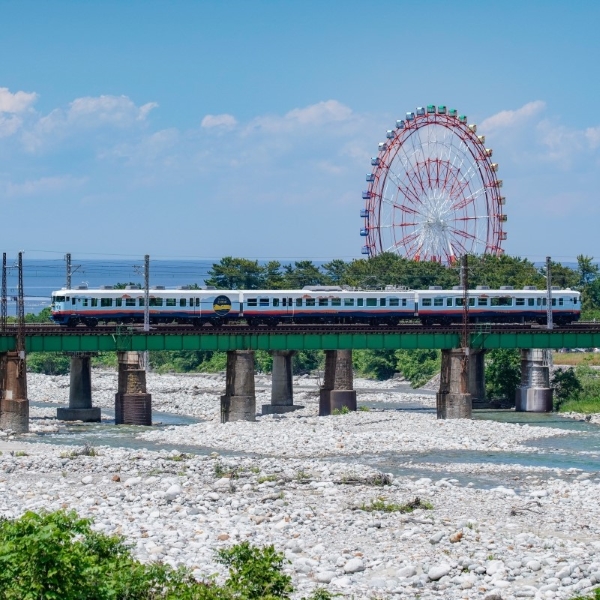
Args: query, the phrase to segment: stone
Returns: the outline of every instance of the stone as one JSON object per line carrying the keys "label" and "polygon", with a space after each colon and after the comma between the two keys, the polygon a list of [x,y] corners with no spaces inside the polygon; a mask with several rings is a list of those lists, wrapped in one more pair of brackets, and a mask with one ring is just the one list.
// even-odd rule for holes
{"label": "stone", "polygon": [[541,569],[541,565],[539,561],[533,560],[526,562],[526,567],[529,569],[533,571],[538,571]]}
{"label": "stone", "polygon": [[349,559],[344,565],[343,568],[344,572],[349,573],[354,573],[364,571],[365,567],[363,561],[359,558]]}
{"label": "stone", "polygon": [[315,580],[320,583],[324,583],[328,584],[335,578],[336,574],[334,571],[326,570],[328,571],[321,571],[317,572],[314,576]]}
{"label": "stone", "polygon": [[440,564],[442,565],[433,566],[429,569],[428,574],[428,578],[432,581],[436,581],[449,574],[451,570],[450,565],[444,564]]}
{"label": "stone", "polygon": [[213,486],[214,489],[229,489],[231,485],[231,480],[225,477],[218,480],[217,480]]}
{"label": "stone", "polygon": [[486,571],[487,575],[493,575],[500,572],[505,570],[505,566],[503,561],[499,560],[492,560],[487,563],[486,567]]}
{"label": "stone", "polygon": [[429,542],[434,545],[439,543],[442,539],[444,536],[444,532],[439,532],[430,537]]}
{"label": "stone", "polygon": [[82,484],[87,485],[91,484],[93,481],[93,477],[89,475],[84,477],[83,477],[81,481]]}
{"label": "stone", "polygon": [[120,476],[118,475],[113,475],[112,477],[112,481],[115,482],[120,482],[121,480]]}
{"label": "stone", "polygon": [[407,578],[412,577],[416,575],[417,571],[415,567],[411,565],[407,566],[397,570],[396,572],[396,576],[400,578]]}
{"label": "stone", "polygon": [[182,491],[181,487],[177,484],[174,484],[169,487],[165,493],[165,498],[172,501],[180,495]]}
{"label": "stone", "polygon": [[223,533],[217,536],[217,539],[220,541],[225,541],[229,539],[231,537],[227,534]]}
{"label": "stone", "polygon": [[460,542],[463,536],[463,533],[461,532],[456,532],[449,537],[449,539],[451,543],[455,543]]}

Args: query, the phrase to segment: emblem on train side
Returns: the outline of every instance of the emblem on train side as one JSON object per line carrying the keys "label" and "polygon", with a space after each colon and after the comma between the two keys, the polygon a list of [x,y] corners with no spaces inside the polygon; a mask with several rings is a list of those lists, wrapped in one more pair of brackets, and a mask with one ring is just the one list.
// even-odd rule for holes
{"label": "emblem on train side", "polygon": [[219,316],[225,316],[230,312],[231,308],[231,301],[227,296],[223,295],[218,295],[215,299],[213,303],[213,309],[215,313]]}

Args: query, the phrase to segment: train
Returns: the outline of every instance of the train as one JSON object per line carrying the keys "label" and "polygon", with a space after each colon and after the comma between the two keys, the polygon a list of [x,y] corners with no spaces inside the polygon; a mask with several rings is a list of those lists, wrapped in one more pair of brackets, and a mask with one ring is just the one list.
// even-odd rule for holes
{"label": "train", "polygon": [[[156,285],[149,290],[148,310],[151,324],[187,324],[198,327],[209,324],[218,326],[233,322],[246,323],[250,326],[272,326],[285,323],[312,324],[340,324],[397,325],[403,322],[419,320],[424,326],[457,324],[463,320],[465,298],[468,298],[468,313],[470,322],[503,323],[530,323],[547,324],[547,291],[528,286],[519,290],[507,285],[494,290],[480,285],[466,294],[460,286],[445,290],[438,286],[431,286],[426,290],[413,290],[391,286],[375,291],[333,286],[309,286],[296,290],[220,290],[182,286],[172,290]],[[93,290],[81,285],[73,289],[62,289],[52,293],[51,318],[55,323],[70,327],[82,324],[93,328],[99,323],[144,323],[145,290],[133,285],[119,290],[107,285]],[[553,322],[560,326],[579,320],[581,309],[580,292],[552,287],[551,293]]]}

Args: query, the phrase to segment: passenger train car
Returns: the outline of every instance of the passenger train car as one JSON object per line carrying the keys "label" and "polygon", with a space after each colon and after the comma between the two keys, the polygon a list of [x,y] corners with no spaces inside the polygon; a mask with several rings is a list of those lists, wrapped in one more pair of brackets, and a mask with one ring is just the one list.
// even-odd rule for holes
{"label": "passenger train car", "polygon": [[[378,291],[351,290],[333,286],[309,286],[301,290],[224,290],[179,288],[170,290],[158,285],[150,290],[149,311],[151,323],[185,323],[199,326],[209,323],[214,325],[242,321],[254,326],[282,323],[354,323],[395,325],[403,321],[419,319],[425,325],[456,323],[462,321],[464,310],[464,293],[462,289],[445,290],[434,286],[427,290],[408,290],[391,287]],[[108,285],[94,290],[81,285],[75,289],[63,289],[52,293],[52,320],[61,325],[74,326],[80,323],[93,327],[100,322],[135,323],[144,320],[144,290],[132,286],[117,290]],[[529,287],[517,291],[507,286],[493,290],[481,286],[468,292],[469,319],[474,322],[546,322],[547,307],[546,292]],[[569,289],[552,289],[552,309],[554,322],[565,325],[580,318],[580,293]]]}

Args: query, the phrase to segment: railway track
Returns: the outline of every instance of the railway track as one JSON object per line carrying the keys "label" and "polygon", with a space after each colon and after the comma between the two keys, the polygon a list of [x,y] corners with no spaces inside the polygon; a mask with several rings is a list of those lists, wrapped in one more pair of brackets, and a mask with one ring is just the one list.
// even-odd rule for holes
{"label": "railway track", "polygon": [[[251,327],[246,324],[194,327],[190,325],[164,324],[151,326],[149,335],[247,335],[257,334],[261,335],[316,334],[377,334],[420,333],[459,334],[462,330],[462,324],[455,324],[447,326],[424,326],[419,323],[405,323],[397,326],[384,325],[374,326],[361,324],[343,325],[319,324],[282,324],[275,326],[263,326]],[[49,323],[39,323],[25,325],[25,335],[136,335],[144,333],[142,325],[101,325],[91,328],[85,326],[67,327]],[[547,332],[546,326],[533,324],[471,324],[469,328],[472,334],[502,333]],[[600,332],[600,323],[588,322],[580,322],[567,325],[554,327],[554,331],[568,333],[595,333]],[[6,334],[15,335],[17,331],[17,324],[7,324]]]}

